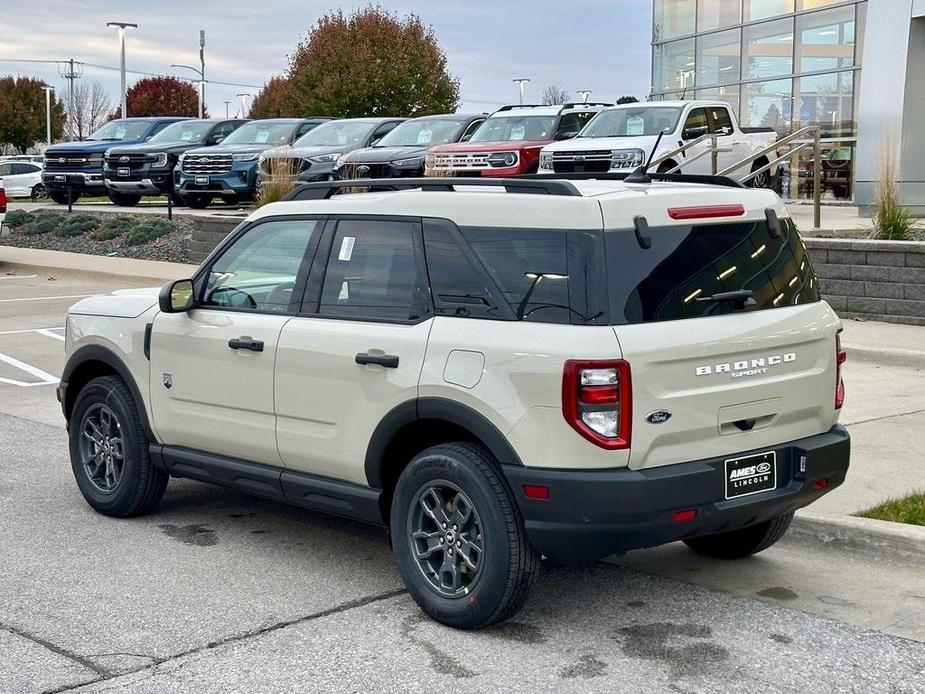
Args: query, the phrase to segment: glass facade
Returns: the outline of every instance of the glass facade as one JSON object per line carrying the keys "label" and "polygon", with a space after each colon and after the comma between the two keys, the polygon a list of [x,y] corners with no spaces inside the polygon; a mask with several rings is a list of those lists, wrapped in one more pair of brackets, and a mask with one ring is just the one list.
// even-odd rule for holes
{"label": "glass facade", "polygon": [[[744,127],[772,127],[782,136],[809,125],[821,126],[824,145],[823,161],[824,197],[845,198],[853,196],[853,161],[857,131],[854,119],[867,0],[654,0],[652,99],[717,99],[729,102]],[[782,167],[783,194],[794,197],[812,196],[812,153],[805,150]]]}

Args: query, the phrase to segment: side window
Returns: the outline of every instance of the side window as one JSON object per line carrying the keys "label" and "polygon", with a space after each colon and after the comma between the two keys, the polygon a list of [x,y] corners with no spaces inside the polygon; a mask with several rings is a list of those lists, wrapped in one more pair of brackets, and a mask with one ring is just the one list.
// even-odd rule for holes
{"label": "side window", "polygon": [[338,224],[329,257],[323,284],[319,312],[323,314],[349,317],[404,321],[420,319],[429,313],[422,259],[414,246],[419,227],[416,222],[373,220],[342,220]]}
{"label": "side window", "polygon": [[218,125],[213,131],[209,139],[213,142],[225,138],[233,132],[238,126],[238,124],[231,122],[226,122]]}
{"label": "side window", "polygon": [[723,134],[732,134],[733,130],[732,122],[727,108],[721,107],[712,107],[710,110],[713,128],[711,132]]}
{"label": "side window", "polygon": [[682,138],[688,140],[700,137],[708,132],[708,123],[706,110],[702,108],[698,108],[693,110],[689,113],[682,131]]}
{"label": "side window", "polygon": [[578,133],[584,126],[596,113],[587,111],[577,111],[565,114],[561,118],[556,135],[556,139],[561,139]]}
{"label": "side window", "polygon": [[0,177],[12,175],[12,164],[6,163],[0,163]]}
{"label": "side window", "polygon": [[299,126],[293,139],[297,139],[308,132],[317,127],[318,123],[304,123]]}
{"label": "side window", "polygon": [[370,144],[375,143],[396,127],[399,123],[394,121],[383,124],[377,127],[370,139]]}
{"label": "side window", "polygon": [[12,175],[21,174],[31,174],[36,172],[40,169],[38,167],[32,164],[24,163],[17,163],[12,165]]}
{"label": "side window", "polygon": [[320,228],[320,222],[313,220],[277,220],[260,223],[247,231],[232,244],[213,264],[206,284],[201,305],[227,307],[248,311],[267,311],[284,313],[289,311],[302,261],[312,237]]}
{"label": "side window", "polygon": [[158,133],[163,130],[167,127],[173,124],[173,122],[168,122],[160,122],[156,124],[153,130],[149,133],[148,138]]}
{"label": "side window", "polygon": [[505,319],[511,316],[502,297],[498,297],[477,258],[472,257],[472,252],[460,245],[456,236],[445,225],[450,222],[425,222],[424,227],[425,252],[436,314],[440,315],[471,318]]}
{"label": "side window", "polygon": [[469,140],[473,134],[484,121],[486,119],[480,119],[472,122],[466,129],[460,138],[460,142],[465,142]]}
{"label": "side window", "polygon": [[569,298],[569,281],[566,232],[553,230],[499,229],[463,229],[463,234],[477,256],[499,287],[518,320],[568,324],[572,322]]}

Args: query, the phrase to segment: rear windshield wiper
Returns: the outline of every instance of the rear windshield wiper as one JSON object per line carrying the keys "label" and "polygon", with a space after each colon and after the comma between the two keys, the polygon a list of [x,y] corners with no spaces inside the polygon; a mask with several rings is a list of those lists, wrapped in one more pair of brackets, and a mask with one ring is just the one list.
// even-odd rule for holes
{"label": "rear windshield wiper", "polygon": [[747,289],[739,290],[716,293],[710,296],[698,297],[696,302],[709,302],[713,303],[724,302],[733,302],[736,308],[744,308],[756,305],[756,302],[753,297],[753,291]]}

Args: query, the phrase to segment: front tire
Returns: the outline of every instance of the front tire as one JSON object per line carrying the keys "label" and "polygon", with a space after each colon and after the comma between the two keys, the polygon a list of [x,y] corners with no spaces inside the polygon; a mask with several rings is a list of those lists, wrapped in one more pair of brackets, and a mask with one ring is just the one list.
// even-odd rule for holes
{"label": "front tire", "polygon": [[699,554],[715,558],[728,559],[741,559],[765,550],[777,542],[786,532],[795,514],[791,512],[759,524],[736,530],[703,537],[689,539],[684,541],[692,550]]}
{"label": "front tire", "polygon": [[132,207],[138,204],[141,200],[143,196],[129,193],[120,193],[109,189],[108,196],[112,203],[118,206]]}
{"label": "front tire", "polygon": [[[68,205],[68,195],[66,191],[64,192],[57,191],[55,192],[49,192],[49,196],[54,203],[64,205]],[[78,192],[72,192],[71,199],[71,203],[75,203],[80,199],[82,194]]]}
{"label": "front tire", "polygon": [[49,198],[48,192],[44,184],[38,182],[32,189],[30,195],[31,200],[34,202],[47,199]]}
{"label": "front tire", "polygon": [[195,195],[182,196],[182,199],[189,208],[193,209],[205,209],[212,203],[212,196],[200,195]]}
{"label": "front tire", "polygon": [[478,629],[509,618],[523,606],[539,568],[540,556],[526,536],[522,517],[496,460],[482,447],[471,443],[449,443],[431,447],[415,457],[403,471],[398,481],[392,501],[390,525],[395,560],[409,593],[424,612],[437,621],[454,628]]}
{"label": "front tire", "polygon": [[115,517],[129,517],[147,513],[160,503],[168,481],[168,475],[151,461],[148,451],[148,442],[134,398],[124,382],[116,376],[104,376],[93,380],[83,387],[77,396],[69,421],[69,443],[72,468],[78,487],[88,504],[102,514]]}

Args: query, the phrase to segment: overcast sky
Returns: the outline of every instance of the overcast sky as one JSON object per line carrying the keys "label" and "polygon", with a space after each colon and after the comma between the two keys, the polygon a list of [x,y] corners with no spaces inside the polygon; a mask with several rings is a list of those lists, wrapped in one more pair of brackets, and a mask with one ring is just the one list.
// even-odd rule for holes
{"label": "overcast sky", "polygon": [[[5,62],[14,59],[63,60],[68,58],[106,66],[119,67],[117,31],[106,27],[106,21],[135,22],[140,28],[130,31],[127,44],[127,69],[181,75],[192,73],[168,67],[173,63],[198,64],[198,31],[206,29],[206,75],[210,79],[259,86],[271,75],[285,70],[286,56],[320,15],[331,8],[353,9],[368,3],[324,0],[131,0],[95,0],[86,4],[67,0],[2,0],[6,29],[0,33],[0,74],[37,75],[66,93],[56,65]],[[651,0],[417,0],[389,0],[381,5],[401,13],[414,12],[432,27],[447,55],[449,70],[460,79],[461,110],[482,111],[517,100],[514,77],[529,77],[527,100],[539,100],[544,85],[556,84],[570,91],[592,89],[592,99],[611,100],[625,93],[645,98],[650,80]],[[225,100],[231,101],[231,115],[239,108],[238,92],[256,92],[256,88],[212,84],[207,89],[207,103],[212,115],[225,115]],[[114,102],[118,100],[119,72],[87,67],[82,80],[100,80],[110,91]],[[128,74],[129,86],[141,76]]]}

